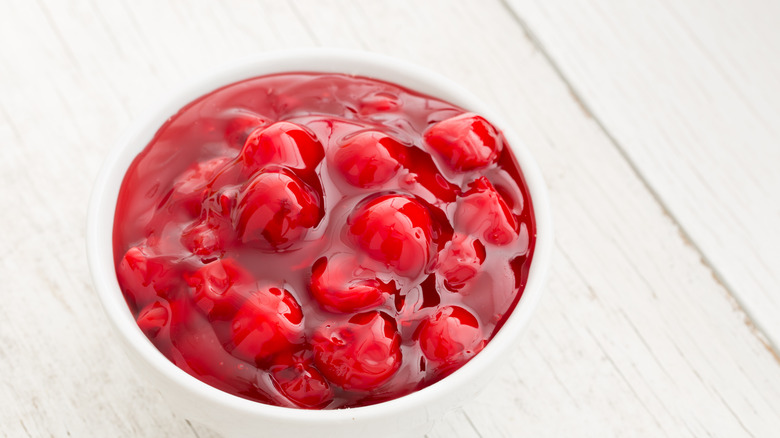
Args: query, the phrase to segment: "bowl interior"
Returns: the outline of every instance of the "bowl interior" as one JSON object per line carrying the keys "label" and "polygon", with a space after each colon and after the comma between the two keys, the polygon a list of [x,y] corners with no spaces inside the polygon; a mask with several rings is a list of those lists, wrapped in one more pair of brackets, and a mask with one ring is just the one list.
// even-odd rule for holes
{"label": "bowl interior", "polygon": [[[110,153],[96,181],[89,208],[87,246],[91,272],[102,303],[110,319],[128,345],[156,371],[194,395],[246,414],[287,418],[294,421],[340,421],[346,418],[384,416],[439,400],[485,371],[491,362],[503,360],[529,318],[539,298],[550,257],[552,236],[547,194],[539,169],[518,137],[504,121],[469,92],[445,77],[407,62],[371,53],[328,49],[315,49],[269,53],[239,60],[182,87],[162,100],[133,124]],[[117,283],[113,259],[112,237],[115,207],[122,179],[133,158],[147,145],[161,125],[172,115],[191,101],[220,87],[249,78],[280,72],[305,72],[342,73],[370,77],[390,82],[449,102],[484,116],[502,130],[519,164],[527,184],[536,220],[537,236],[527,284],[518,304],[501,329],[480,353],[451,375],[436,383],[414,393],[375,405],[341,410],[312,411],[279,407],[253,402],[221,391],[194,378],[166,359],[142,333],[131,314]]]}

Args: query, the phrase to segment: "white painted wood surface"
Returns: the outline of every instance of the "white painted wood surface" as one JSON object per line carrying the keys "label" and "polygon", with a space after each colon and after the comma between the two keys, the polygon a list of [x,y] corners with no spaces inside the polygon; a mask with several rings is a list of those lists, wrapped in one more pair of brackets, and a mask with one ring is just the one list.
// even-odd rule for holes
{"label": "white painted wood surface", "polygon": [[578,96],[668,213],[702,255],[704,261],[776,346],[780,344],[780,174],[780,33],[780,2],[769,0],[709,0],[627,2],[618,0],[506,0]]}
{"label": "white painted wood surface", "polygon": [[83,243],[87,197],[101,161],[120,132],[164,91],[212,66],[255,51],[304,46],[360,47],[405,58],[448,74],[504,113],[536,156],[550,187],[558,243],[546,298],[504,372],[478,398],[440,423],[428,437],[615,436],[777,436],[780,431],[780,359],[762,333],[779,342],[778,219],[779,110],[777,3],[748,2],[639,2],[493,1],[364,2],[307,0],[290,2],[124,1],[10,1],[0,2],[0,245],[0,298],[0,433],[4,436],[135,436],[210,437],[212,432],[175,416],[156,391],[126,364],[90,285]]}

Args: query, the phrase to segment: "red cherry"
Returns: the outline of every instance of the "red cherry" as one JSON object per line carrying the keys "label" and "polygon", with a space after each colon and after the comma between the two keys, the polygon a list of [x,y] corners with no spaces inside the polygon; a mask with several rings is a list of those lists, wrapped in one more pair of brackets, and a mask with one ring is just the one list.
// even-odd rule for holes
{"label": "red cherry", "polygon": [[374,271],[362,267],[353,254],[342,254],[333,255],[330,259],[321,258],[315,263],[312,270],[311,291],[315,299],[328,311],[348,313],[367,310],[376,307],[384,302],[387,294],[395,292],[395,288],[378,280]]}
{"label": "red cherry", "polygon": [[151,255],[149,249],[143,246],[137,246],[129,249],[123,257],[117,268],[117,278],[126,298],[132,301],[131,305],[136,309],[142,309],[156,300],[158,296],[165,297],[173,288],[177,287],[178,273],[173,267],[172,263],[163,257]]}
{"label": "red cherry", "polygon": [[420,347],[425,357],[445,373],[458,367],[470,359],[485,347],[486,342],[476,317],[468,311],[460,307],[452,306],[444,306],[422,323],[418,334]]}
{"label": "red cherry", "polygon": [[217,260],[202,267],[186,280],[188,285],[194,289],[192,296],[196,305],[208,315],[211,320],[223,320],[232,318],[236,313],[247,297],[255,289],[255,281],[253,276],[235,261],[231,259]]}
{"label": "red cherry", "polygon": [[250,133],[271,123],[264,118],[254,113],[243,111],[232,111],[229,121],[226,124],[224,135],[225,140],[229,146],[233,147],[240,148],[244,145]]}
{"label": "red cherry", "polygon": [[397,371],[401,364],[400,337],[397,332],[394,320],[387,315],[379,312],[369,312],[355,315],[344,325],[327,324],[319,328],[314,334],[312,341],[315,363],[325,377],[335,384],[346,390],[370,390],[385,382]]}
{"label": "red cherry", "polygon": [[246,244],[250,244],[262,249],[283,250],[287,249],[304,238],[308,230],[319,223],[323,214],[320,208],[320,198],[304,182],[289,171],[273,171],[259,172],[245,185],[238,197],[236,230],[241,241]]}
{"label": "red cherry", "polygon": [[405,147],[397,141],[386,134],[376,131],[363,131],[347,139],[336,151],[334,155],[334,163],[348,182],[357,187],[366,188],[383,184],[395,176],[401,164],[394,157]]}
{"label": "red cherry", "polygon": [[138,325],[147,337],[150,339],[157,337],[161,330],[169,325],[170,317],[170,310],[166,302],[160,301],[158,300],[147,306],[142,310],[140,311],[136,320]]}
{"label": "red cherry", "polygon": [[438,260],[437,269],[444,279],[445,285],[450,290],[456,291],[462,288],[479,273],[481,264],[483,263],[486,256],[485,246],[478,240],[465,234],[455,233],[452,238],[438,254]]}
{"label": "red cherry", "polygon": [[414,199],[399,195],[385,195],[372,200],[361,207],[348,219],[349,234],[353,242],[371,258],[385,264],[401,274],[409,276],[419,275],[428,264],[431,256],[432,226],[430,214],[426,207]]}
{"label": "red cherry", "polygon": [[317,139],[315,134],[303,126],[285,121],[280,121],[266,127],[256,129],[248,137],[240,154],[242,160],[251,173],[268,165],[280,165],[295,169],[314,169],[324,156],[323,146]]}
{"label": "red cherry", "polygon": [[217,221],[199,221],[187,228],[182,232],[181,241],[184,246],[194,255],[198,256],[204,263],[208,263],[225,255],[225,232]]}
{"label": "red cherry", "polygon": [[429,128],[424,134],[424,139],[429,146],[440,154],[454,170],[467,171],[486,167],[495,161],[502,148],[502,141],[498,132],[486,119],[473,113],[466,113],[438,122]]}
{"label": "red cherry", "polygon": [[402,101],[400,100],[399,96],[394,93],[386,91],[379,91],[368,94],[359,100],[359,110],[361,114],[366,115],[377,113],[395,111],[399,109],[402,105]]}
{"label": "red cherry", "polygon": [[269,370],[275,385],[285,397],[300,407],[311,409],[318,409],[323,408],[333,400],[334,392],[327,381],[312,363],[311,359],[304,359],[299,355],[295,355],[279,364],[272,365]]}
{"label": "red cherry", "polygon": [[[203,212],[201,222],[205,222],[207,226],[216,230],[222,237],[227,238],[226,231],[219,229],[224,225],[231,226],[231,218],[236,207],[241,190],[241,186],[226,182],[220,181],[218,177],[215,181],[216,186],[208,190],[202,201],[202,206]],[[226,176],[225,172],[219,177]]]}
{"label": "red cherry", "polygon": [[265,362],[281,351],[290,350],[293,346],[303,342],[303,329],[302,320],[303,316],[300,306],[292,295],[285,290],[277,288],[267,288],[259,290],[250,296],[239,309],[231,323],[231,340],[226,347],[235,357],[259,364]]}
{"label": "red cherry", "polygon": [[518,235],[518,222],[505,201],[486,177],[481,177],[470,184],[470,188],[459,201],[455,215],[455,223],[456,229],[460,229],[473,235],[481,235],[486,242],[497,245],[505,245],[515,241]]}
{"label": "red cherry", "polygon": [[176,178],[173,183],[173,191],[171,197],[170,202],[179,205],[187,211],[191,217],[196,217],[200,214],[202,207],[202,203],[206,189],[209,183],[221,170],[225,168],[230,159],[227,157],[218,157],[207,161],[199,162],[192,166]]}
{"label": "red cherry", "polygon": [[[187,300],[172,300],[170,304],[171,313],[170,338],[172,354],[167,355],[175,364],[197,378],[211,385],[234,394],[240,394],[265,403],[274,403],[268,395],[274,391],[270,384],[265,384],[257,368],[227,353],[213,327]],[[293,405],[289,402],[282,405]],[[160,342],[159,337],[155,341]]]}

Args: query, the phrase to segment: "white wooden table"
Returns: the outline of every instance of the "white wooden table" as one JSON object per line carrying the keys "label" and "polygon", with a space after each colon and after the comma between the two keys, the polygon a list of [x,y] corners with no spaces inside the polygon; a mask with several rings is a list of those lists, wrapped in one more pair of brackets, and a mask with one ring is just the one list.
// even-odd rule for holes
{"label": "white wooden table", "polygon": [[394,55],[446,73],[504,113],[537,158],[551,191],[557,245],[546,295],[525,337],[509,360],[512,364],[475,400],[440,423],[428,437],[655,436],[780,437],[780,140],[780,2],[773,0],[644,0],[288,1],[249,1],[1,0],[0,5],[0,355],[0,436],[213,437],[212,432],[174,416],[157,391],[127,365],[91,286],[84,249],[85,213],[92,182],[114,139],[162,93],[213,66],[249,53],[289,47],[328,46],[359,48]]}

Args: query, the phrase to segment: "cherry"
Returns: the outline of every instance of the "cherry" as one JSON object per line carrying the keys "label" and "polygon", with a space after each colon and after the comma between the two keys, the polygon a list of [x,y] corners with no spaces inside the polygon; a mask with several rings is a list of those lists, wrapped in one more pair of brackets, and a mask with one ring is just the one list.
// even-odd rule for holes
{"label": "cherry", "polygon": [[143,246],[136,246],[130,248],[124,255],[117,268],[117,277],[125,296],[136,309],[142,309],[156,300],[158,296],[165,297],[173,289],[177,287],[178,273],[167,259],[163,257],[151,255],[149,249]]}
{"label": "cherry", "polygon": [[223,320],[232,318],[254,288],[255,284],[254,276],[232,259],[221,259],[205,265],[199,269],[187,279],[188,285],[195,290],[192,295],[195,304],[213,320]]}
{"label": "cherry", "polygon": [[224,136],[225,140],[229,146],[233,147],[240,148],[244,145],[250,133],[271,123],[264,118],[256,114],[245,111],[232,111],[230,119],[225,125]]}
{"label": "cherry", "polygon": [[[264,383],[257,368],[227,353],[213,328],[186,300],[172,300],[170,304],[171,313],[170,332],[170,341],[173,353],[167,355],[176,365],[209,384],[226,391],[254,399],[264,403],[274,403],[267,394],[274,392],[272,385]],[[289,403],[275,403],[293,406]]]}
{"label": "cherry", "polygon": [[465,113],[439,122],[431,126],[424,134],[424,140],[433,150],[437,151],[454,170],[465,171],[483,168],[495,162],[502,148],[502,141],[499,133],[486,119],[473,113]]}
{"label": "cherry", "polygon": [[359,110],[361,114],[366,115],[377,113],[395,111],[402,107],[402,102],[399,96],[394,93],[387,91],[379,91],[368,94],[359,100]]}
{"label": "cherry", "polygon": [[240,154],[240,158],[251,173],[268,165],[280,165],[295,169],[314,169],[324,156],[324,151],[322,145],[317,139],[316,135],[305,127],[288,121],[280,121],[266,127],[258,128],[249,135]]}
{"label": "cherry", "polygon": [[335,312],[349,313],[371,309],[376,307],[384,302],[387,295],[396,292],[393,286],[382,282],[377,279],[374,271],[361,267],[354,255],[341,253],[333,256],[328,259],[322,258],[315,262],[312,270],[311,291],[315,299],[328,311]]}
{"label": "cherry", "polygon": [[506,202],[493,186],[487,178],[483,176],[471,183],[470,188],[459,201],[455,215],[455,223],[456,229],[460,229],[473,235],[481,235],[486,242],[496,245],[506,245],[514,241],[518,236],[518,224],[517,220],[510,210]]}
{"label": "cherry", "polygon": [[182,207],[189,213],[191,217],[197,217],[201,211],[203,198],[209,183],[227,164],[231,159],[227,157],[219,157],[204,161],[199,162],[189,168],[176,178],[173,183],[173,190],[170,201],[171,202]]}
{"label": "cherry", "polygon": [[225,254],[225,241],[224,232],[217,221],[199,221],[182,231],[181,241],[184,246],[194,255],[198,256],[205,264],[221,257]]}
{"label": "cherry", "polygon": [[159,300],[147,306],[140,311],[136,319],[138,325],[147,337],[150,339],[157,337],[161,330],[169,325],[170,317],[170,310],[166,302]]}
{"label": "cherry", "polygon": [[274,384],[285,397],[300,407],[311,409],[323,408],[333,400],[334,392],[329,383],[314,365],[312,359],[304,358],[302,354],[296,354],[274,364],[269,369]]}
{"label": "cherry", "polygon": [[395,158],[399,152],[403,150],[404,146],[388,135],[377,131],[363,131],[343,141],[342,145],[337,149],[334,155],[334,163],[346,180],[351,184],[357,187],[366,188],[382,185],[394,177],[400,167],[400,163]]}
{"label": "cherry", "polygon": [[421,324],[418,334],[420,348],[426,358],[437,366],[445,373],[465,363],[485,347],[486,342],[476,317],[464,308],[455,306],[443,306],[437,312]]}
{"label": "cherry", "polygon": [[303,343],[303,314],[299,305],[293,296],[287,290],[272,287],[259,289],[248,298],[238,310],[231,323],[231,340],[227,343],[226,347],[235,357],[255,363],[261,364],[267,361],[279,352],[291,350],[294,346]]}
{"label": "cherry", "polygon": [[289,248],[304,238],[308,230],[318,224],[323,216],[320,206],[320,197],[293,173],[282,170],[271,170],[258,173],[244,186],[238,196],[236,230],[242,243],[253,245],[261,249],[281,251]]}
{"label": "cherry", "polygon": [[401,364],[400,337],[397,332],[395,321],[388,315],[378,312],[369,312],[355,315],[343,324],[327,323],[315,331],[312,340],[315,364],[328,380],[346,390],[368,391],[385,382],[397,371]]}
{"label": "cherry", "polygon": [[352,241],[370,257],[392,268],[398,273],[412,277],[420,274],[428,264],[431,254],[432,232],[432,222],[428,209],[415,199],[400,195],[384,195],[365,203],[348,218],[349,234]]}
{"label": "cherry", "polygon": [[438,272],[444,279],[444,283],[447,288],[454,291],[460,290],[467,284],[479,273],[481,264],[485,261],[486,251],[484,245],[478,240],[465,234],[455,233],[452,238],[438,254],[438,261],[437,268]]}
{"label": "cherry", "polygon": [[[224,185],[212,188],[207,191],[202,201],[202,207],[201,222],[205,222],[208,227],[214,229],[221,237],[226,238],[225,231],[220,229],[222,226],[231,222],[231,218],[236,207],[238,198],[241,193],[242,186],[225,183],[217,178],[214,184],[224,184]],[[223,173],[221,176],[227,175]]]}

